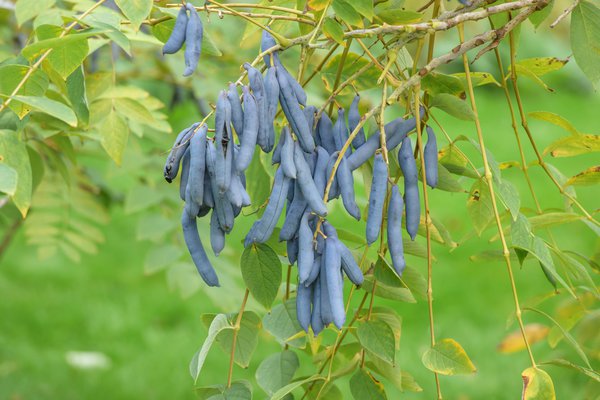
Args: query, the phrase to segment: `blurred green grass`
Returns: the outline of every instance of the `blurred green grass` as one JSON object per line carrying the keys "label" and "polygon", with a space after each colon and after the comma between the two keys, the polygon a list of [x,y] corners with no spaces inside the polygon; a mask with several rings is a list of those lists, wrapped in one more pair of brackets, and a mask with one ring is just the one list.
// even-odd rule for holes
{"label": "blurred green grass", "polygon": [[[143,261],[150,244],[135,241],[136,218],[117,208],[112,211],[112,221],[105,231],[107,239],[98,255],[86,257],[78,266],[59,256],[40,262],[19,232],[4,256],[0,268],[0,399],[195,399],[192,381],[188,372],[188,361],[205,338],[206,330],[200,321],[201,313],[221,311],[202,291],[185,300],[167,288],[164,275],[143,276]],[[529,365],[526,353],[500,354],[495,348],[507,332],[517,329],[514,324],[506,331],[506,320],[514,308],[504,263],[472,263],[468,257],[485,249],[499,249],[499,242],[488,243],[490,232],[482,238],[474,238],[450,252],[445,248],[434,246],[434,309],[437,338],[452,337],[461,343],[478,369],[477,375],[462,377],[441,377],[442,390],[448,399],[515,399],[521,394],[520,372]],[[395,304],[377,299],[376,303],[394,307],[403,318],[399,364],[414,376],[425,392],[403,394],[407,398],[433,398],[433,375],[423,367],[420,358],[429,343],[427,304],[423,300],[416,304]],[[528,111],[554,111],[569,119],[580,131],[598,133],[597,114],[600,104],[599,96],[567,91],[546,95],[538,88],[529,88],[525,105]],[[497,160],[517,160],[516,147],[502,92],[479,89],[477,95],[485,137]],[[466,194],[451,194],[437,190],[431,193],[432,215],[441,219],[451,231],[455,240],[459,240],[471,229],[465,210]],[[517,286],[522,300],[551,290],[538,265],[530,262],[521,269],[515,264]],[[580,222],[555,230],[561,247],[591,254],[598,243]],[[585,378],[567,371],[550,368],[559,399],[581,399],[587,389]],[[85,370],[71,367],[65,359],[68,351],[92,351],[104,353],[111,360],[108,368]],[[225,382],[228,358],[219,348],[213,348],[199,382],[205,385]],[[562,203],[557,191],[536,167],[531,172],[536,190],[545,207],[559,207]],[[552,161],[568,175],[576,174],[595,160],[590,155]],[[530,122],[541,147],[566,133],[547,123]],[[473,125],[438,115],[452,138],[460,134],[475,137]],[[263,334],[249,370],[254,370],[260,360],[279,348]],[[531,207],[532,203],[519,170],[506,170],[505,174],[519,187],[523,206]],[[590,210],[598,206],[593,188],[579,188],[580,199]],[[549,359],[550,350],[545,341],[534,345],[535,356],[540,360]],[[562,342],[556,351],[563,357],[576,360],[571,349]],[[300,373],[311,374],[309,358],[303,354]],[[235,379],[253,379],[249,372],[235,367]],[[240,234],[247,230],[250,218],[242,218],[236,228]],[[425,275],[425,262],[420,259],[408,260]],[[223,291],[220,295],[228,298],[243,295]],[[390,388],[388,398],[396,398],[399,394]],[[265,398],[264,392],[256,391],[253,398]],[[537,317],[526,315],[527,322],[538,321]],[[231,239],[227,245],[233,249],[237,242]],[[532,151],[527,151],[528,160],[532,160]]]}

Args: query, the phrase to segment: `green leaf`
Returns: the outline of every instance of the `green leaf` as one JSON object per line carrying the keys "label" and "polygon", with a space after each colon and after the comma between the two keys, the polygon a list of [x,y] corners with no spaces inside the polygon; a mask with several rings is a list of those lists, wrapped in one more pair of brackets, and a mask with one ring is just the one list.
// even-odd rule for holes
{"label": "green leaf", "polygon": [[471,374],[476,372],[476,369],[466,353],[459,343],[452,339],[442,339],[431,348],[424,353],[422,357],[422,361],[426,368],[434,372],[444,375]]}
{"label": "green leaf", "polygon": [[310,383],[314,381],[326,379],[320,375],[314,375],[304,379],[293,382],[283,387],[273,394],[270,400],[280,400],[285,398],[285,396],[289,394],[298,388],[305,384]]}
{"label": "green leaf", "polygon": [[207,337],[201,347],[191,360],[190,367],[190,373],[195,382],[197,382],[207,355],[215,340],[218,334],[224,330],[233,328],[229,323],[226,314],[218,314],[213,320],[209,328]]}
{"label": "green leaf", "polygon": [[366,362],[366,367],[373,372],[390,381],[397,389],[402,390],[402,373],[398,365],[391,365],[383,361],[376,357],[371,357],[369,361]]}
{"label": "green leaf", "polygon": [[22,51],[23,56],[31,60],[48,50],[52,50],[47,57],[46,60],[64,80],[80,66],[89,53],[88,36],[99,33],[96,31],[89,31],[87,32],[70,34],[63,37],[53,38],[42,40],[25,47]]}
{"label": "green leaf", "polygon": [[306,340],[304,336],[292,338],[302,331],[302,329],[297,320],[295,298],[288,300],[282,304],[279,304],[272,309],[270,313],[266,314],[263,319],[263,327],[274,336],[280,344],[287,344],[293,347],[300,348],[304,347]]}
{"label": "green leaf", "polygon": [[397,8],[391,9],[383,7],[377,9],[376,14],[376,20],[392,25],[398,25],[412,23],[421,21],[423,14],[415,11],[408,10]]}
{"label": "green leaf", "polygon": [[361,16],[355,9],[352,5],[355,2],[349,3],[344,0],[333,0],[332,5],[336,15],[342,20],[351,25],[360,28],[364,27],[363,21]]}
{"label": "green leaf", "polygon": [[164,269],[179,259],[182,255],[182,250],[178,247],[170,244],[166,244],[151,248],[146,256],[144,264],[144,274],[151,275],[159,271]]}
{"label": "green leaf", "polygon": [[129,98],[114,98],[114,108],[118,111],[120,115],[130,120],[136,121],[141,123],[147,125],[151,126],[155,120],[149,110],[144,106],[142,102]]}
{"label": "green leaf", "polygon": [[107,116],[99,124],[98,128],[101,138],[101,144],[109,156],[114,160],[117,165],[121,165],[122,156],[129,136],[129,128],[121,116],[120,116],[112,107]]}
{"label": "green leaf", "polygon": [[503,204],[508,208],[514,221],[516,219],[520,209],[520,198],[518,190],[509,180],[501,179],[498,185],[496,186],[499,197]]}
{"label": "green leaf", "polygon": [[523,385],[522,400],[555,400],[556,398],[553,383],[549,375],[544,371],[538,368],[529,367],[522,372]]}
{"label": "green leaf", "polygon": [[374,14],[373,0],[352,0],[351,4],[353,8],[370,21],[372,21]]}
{"label": "green leaf", "polygon": [[[348,52],[341,75],[340,81],[346,80],[360,69],[371,63],[369,59],[362,57],[356,53]],[[327,90],[332,91],[336,79],[338,67],[341,61],[342,54],[334,55],[325,66],[322,73],[325,85]],[[367,69],[363,74],[356,78],[354,84],[359,91],[371,88],[376,87],[380,72],[373,66]],[[341,93],[355,93],[348,88],[347,91]]]}
{"label": "green leaf", "polygon": [[567,120],[563,117],[557,114],[549,112],[541,111],[539,112],[531,112],[527,115],[531,118],[549,122],[566,130],[572,134],[572,135],[577,136],[580,134],[576,128]]}
{"label": "green leaf", "polygon": [[342,28],[336,20],[332,18],[325,18],[323,25],[323,33],[328,37],[333,40],[342,45],[345,43],[344,38],[344,32]]}
{"label": "green leaf", "polygon": [[246,189],[252,201],[251,209],[254,211],[259,209],[259,208],[269,197],[271,189],[271,177],[270,177],[261,161],[259,156],[255,155],[248,168],[247,172],[247,176],[251,176],[255,179],[248,179]]}
{"label": "green leaf", "polygon": [[134,30],[138,30],[140,25],[142,21],[148,17],[152,8],[153,2],[152,0],[115,0],[115,2],[121,10],[125,16],[129,19]]}
{"label": "green leaf", "polygon": [[[396,287],[390,286],[380,282],[377,282],[375,293],[376,296],[392,300],[400,301],[410,303],[417,303],[413,296],[410,290],[406,288],[402,287]],[[365,276],[362,288],[371,294],[373,291],[373,276]]]}
{"label": "green leaf", "polygon": [[378,381],[367,371],[363,369],[359,369],[351,378],[349,384],[351,394],[355,400],[365,400],[363,399],[376,400],[380,399],[383,400],[387,399],[385,389],[382,384]]}
{"label": "green leaf", "polygon": [[581,215],[575,213],[561,212],[552,212],[539,215],[533,216],[529,218],[529,222],[533,230],[539,229],[546,228],[558,225],[572,222],[577,221],[582,219]]}
{"label": "green leaf", "polygon": [[[240,322],[240,328],[238,331],[234,356],[234,362],[243,368],[248,368],[253,354],[258,343],[258,335],[261,325],[261,319],[254,311],[245,311]],[[233,341],[233,331],[226,330],[219,333],[216,340],[227,356],[230,355]],[[205,325],[209,327],[216,315],[212,314],[202,314],[202,320]],[[238,313],[227,315],[232,326],[237,319]]]}
{"label": "green leaf", "polygon": [[577,136],[569,136],[558,140],[550,144],[544,151],[544,155],[550,153],[551,156],[556,157],[568,157],[600,151],[600,135],[582,134]]}
{"label": "green leaf", "polygon": [[532,22],[533,26],[537,29],[543,21],[545,21],[551,13],[554,4],[554,0],[550,0],[547,6],[545,7],[541,10],[535,12],[529,16],[529,20]]}
{"label": "green leaf", "polygon": [[[10,96],[28,72],[31,67],[13,64],[11,65],[5,65],[0,67],[0,95],[6,96]],[[47,89],[49,84],[49,78],[43,71],[38,70],[31,74],[16,95],[35,96],[43,96]],[[11,101],[9,107],[22,119],[31,111],[31,107],[18,101]]]}
{"label": "green leaf", "polygon": [[564,337],[584,362],[589,369],[593,369],[587,357],[582,349],[577,342],[570,333],[561,326],[556,320],[546,313],[536,308],[524,307],[523,310],[531,311],[539,314],[543,316],[553,323],[560,331]]}
{"label": "green leaf", "polygon": [[256,370],[255,376],[258,384],[268,395],[272,396],[276,391],[289,384],[299,366],[299,362],[297,354],[289,349],[282,352],[273,354],[263,360]]}
{"label": "green leaf", "polygon": [[[540,78],[542,76],[548,73],[556,71],[562,68],[568,61],[568,59],[563,60],[553,57],[540,57],[538,58],[530,58],[521,60],[515,64],[515,69],[518,74],[531,78],[537,83],[546,89],[552,91]],[[512,67],[509,67],[509,72]]]}
{"label": "green leaf", "polygon": [[416,381],[412,375],[405,371],[402,371],[402,390],[404,391],[417,392],[422,392],[423,390],[420,386]]}
{"label": "green leaf", "polygon": [[17,188],[17,183],[18,175],[16,170],[8,165],[0,162],[0,192],[6,193],[10,196],[14,196],[16,192]]}
{"label": "green leaf", "polygon": [[550,361],[539,363],[545,365],[553,365],[561,367],[573,369],[583,374],[596,381],[596,382],[600,382],[600,375],[595,371],[572,363],[566,360],[562,359],[555,359]]}
{"label": "green leaf", "polygon": [[533,235],[531,231],[531,227],[529,222],[524,215],[519,213],[516,219],[512,222],[511,227],[511,238],[512,246],[516,248],[522,249],[528,251],[531,247],[532,239]]}
{"label": "green leaf", "polygon": [[465,87],[462,82],[458,77],[435,72],[431,72],[423,77],[422,82],[423,89],[433,96],[444,93],[458,96],[464,93]]}
{"label": "green leaf", "polygon": [[471,121],[475,120],[475,116],[470,106],[463,100],[457,97],[450,94],[444,93],[440,93],[432,97],[430,105],[432,107],[436,107],[458,119]]}
{"label": "green leaf", "polygon": [[230,387],[222,384],[196,388],[196,393],[199,399],[204,400],[252,400],[252,385],[246,381],[237,381],[232,383]]}
{"label": "green leaf", "polygon": [[600,166],[593,166],[578,174],[568,179],[565,185],[576,185],[583,186],[596,185],[600,180]]}
{"label": "green leaf", "polygon": [[87,125],[89,122],[89,111],[86,93],[85,79],[83,71],[83,66],[79,66],[67,79],[66,82],[67,92],[67,96],[77,117],[82,124]]}
{"label": "green leaf", "polygon": [[256,300],[269,310],[276,297],[282,280],[282,268],[281,263],[276,253],[268,246],[264,244],[253,244],[245,249],[241,258],[241,270],[244,281],[250,292]]}
{"label": "green leaf", "polygon": [[367,350],[388,363],[393,365],[395,362],[395,337],[392,328],[384,322],[380,320],[369,320],[359,325],[357,332],[358,339],[363,347]]}
{"label": "green leaf", "polygon": [[74,112],[69,107],[62,103],[45,97],[25,96],[14,96],[15,99],[25,104],[38,111],[43,112],[51,116],[61,120],[74,127],[77,126],[77,118]]}
{"label": "green leaf", "polygon": [[17,20],[19,26],[30,20],[43,13],[55,4],[55,0],[17,0],[15,7],[15,13]]}
{"label": "green leaf", "polygon": [[[470,72],[472,84],[475,87],[489,84],[493,84],[499,87],[503,86],[495,79],[495,78],[491,73],[483,72]],[[464,73],[455,73],[450,76],[454,76],[460,79],[463,85],[463,87],[467,87],[466,74]]]}
{"label": "green leaf", "polygon": [[494,218],[494,211],[492,205],[490,191],[485,178],[481,178],[474,182],[470,190],[469,197],[467,201],[467,211],[472,221],[474,228],[478,235],[480,236]]}
{"label": "green leaf", "polygon": [[571,21],[570,34],[571,46],[576,61],[578,65],[591,82],[598,83],[600,80],[600,9],[590,1],[581,1],[571,14]]}

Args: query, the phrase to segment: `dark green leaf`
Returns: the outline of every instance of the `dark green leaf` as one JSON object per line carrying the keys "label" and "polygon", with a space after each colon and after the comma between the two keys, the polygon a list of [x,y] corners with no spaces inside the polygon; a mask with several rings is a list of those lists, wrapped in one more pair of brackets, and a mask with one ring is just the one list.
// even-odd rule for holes
{"label": "dark green leaf", "polygon": [[282,268],[281,263],[275,252],[268,246],[264,244],[253,244],[245,249],[241,258],[241,270],[244,281],[250,292],[256,300],[269,310],[276,297],[282,280]]}
{"label": "dark green leaf", "polygon": [[447,113],[459,119],[472,121],[476,118],[469,104],[457,97],[450,94],[444,93],[440,93],[440,94],[433,96],[431,100],[430,106],[438,108]]}
{"label": "dark green leaf", "polygon": [[67,94],[68,98],[75,113],[81,123],[87,125],[89,121],[89,113],[84,74],[83,73],[83,66],[79,66],[66,80]]}
{"label": "dark green leaf", "polygon": [[0,163],[9,167],[16,171],[17,175],[16,189],[12,199],[24,219],[31,205],[32,189],[32,171],[26,145],[18,139],[16,132],[5,130],[0,130]]}
{"label": "dark green leaf", "polygon": [[365,349],[388,363],[392,365],[395,363],[395,337],[392,328],[383,321],[379,320],[369,320],[359,325],[357,331],[358,338],[361,344]]}
{"label": "dark green leaf", "polygon": [[570,32],[571,46],[576,61],[581,69],[592,82],[597,83],[600,81],[600,8],[592,2],[583,0],[579,3],[572,12]]}
{"label": "dark green leaf", "polygon": [[350,392],[355,400],[363,400],[367,399],[372,400],[383,400],[387,399],[385,389],[382,384],[378,381],[367,371],[363,369],[359,369],[352,377],[350,380]]}

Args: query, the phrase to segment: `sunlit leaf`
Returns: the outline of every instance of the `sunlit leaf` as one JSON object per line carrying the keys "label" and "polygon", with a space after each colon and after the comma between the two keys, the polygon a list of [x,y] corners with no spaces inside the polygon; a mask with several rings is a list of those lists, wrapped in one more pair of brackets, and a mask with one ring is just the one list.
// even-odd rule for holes
{"label": "sunlit leaf", "polygon": [[423,354],[422,361],[426,368],[430,370],[444,375],[471,374],[477,372],[475,367],[460,344],[452,339],[442,339]]}
{"label": "sunlit leaf", "polygon": [[553,383],[549,375],[544,371],[538,368],[534,368],[530,367],[522,372],[523,386],[522,400],[556,400]]}

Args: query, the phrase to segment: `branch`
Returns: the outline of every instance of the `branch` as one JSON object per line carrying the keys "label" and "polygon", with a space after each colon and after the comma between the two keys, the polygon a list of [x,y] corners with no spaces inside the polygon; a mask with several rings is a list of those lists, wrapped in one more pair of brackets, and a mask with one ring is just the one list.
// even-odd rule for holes
{"label": "branch", "polygon": [[489,16],[500,13],[512,11],[534,6],[547,2],[544,0],[520,0],[491,7],[482,10],[458,14],[448,18],[444,18],[443,14],[440,18],[425,22],[401,25],[389,25],[385,24],[381,27],[366,29],[361,29],[349,31],[344,34],[344,38],[353,37],[366,37],[392,33],[422,31],[427,32],[432,31],[443,31],[448,30],[463,22],[470,21],[475,21],[488,18]]}
{"label": "branch", "polygon": [[571,5],[562,12],[550,26],[550,28],[554,28],[557,25],[568,15],[573,11],[575,7],[579,4],[580,0],[575,0]]}

